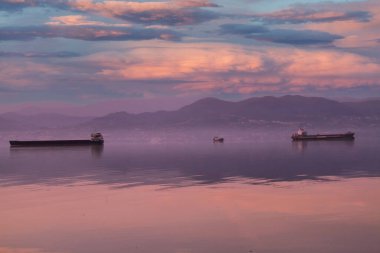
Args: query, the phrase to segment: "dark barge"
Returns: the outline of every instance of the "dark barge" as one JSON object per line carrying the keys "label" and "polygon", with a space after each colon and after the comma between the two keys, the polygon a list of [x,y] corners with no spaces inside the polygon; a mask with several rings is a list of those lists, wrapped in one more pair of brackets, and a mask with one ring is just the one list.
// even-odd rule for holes
{"label": "dark barge", "polygon": [[104,141],[103,137],[101,133],[95,133],[91,134],[91,139],[85,140],[37,140],[25,141],[11,140],[9,141],[12,148],[13,147],[26,147],[47,146],[78,146],[99,145],[103,145]]}
{"label": "dark barge", "polygon": [[300,128],[297,132],[298,133],[294,133],[291,137],[293,141],[297,141],[316,140],[353,140],[355,139],[354,134],[353,132],[349,132],[340,134],[319,134],[309,135],[304,129]]}

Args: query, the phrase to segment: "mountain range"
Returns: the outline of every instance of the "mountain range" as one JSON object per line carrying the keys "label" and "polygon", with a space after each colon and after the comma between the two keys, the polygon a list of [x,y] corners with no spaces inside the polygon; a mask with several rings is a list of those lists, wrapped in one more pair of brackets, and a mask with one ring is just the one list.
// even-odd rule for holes
{"label": "mountain range", "polygon": [[340,124],[362,126],[378,126],[380,122],[380,100],[373,100],[349,102],[339,102],[334,100],[318,97],[307,97],[295,95],[286,95],[288,96],[276,97],[269,96],[263,97],[255,97],[237,102],[226,101],[214,98],[204,98],[174,111],[162,111],[134,114],[122,111],[95,118],[85,117],[76,117],[57,114],[48,114],[28,116],[17,115],[13,113],[0,114],[0,130],[35,128],[78,128],[102,130],[103,129],[136,129],[168,127],[203,127],[210,126],[241,127],[295,125],[320,125],[339,126]]}

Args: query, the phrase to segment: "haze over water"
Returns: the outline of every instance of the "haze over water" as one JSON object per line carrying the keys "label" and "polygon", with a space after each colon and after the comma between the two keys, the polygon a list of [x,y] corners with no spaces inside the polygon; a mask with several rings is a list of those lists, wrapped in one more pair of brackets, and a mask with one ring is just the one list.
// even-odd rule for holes
{"label": "haze over water", "polygon": [[207,138],[208,130],[195,132],[182,133],[139,133],[146,138],[136,138],[136,133],[109,134],[104,147],[10,148],[4,140],[0,147],[0,200],[2,204],[0,211],[0,252],[61,252],[65,253],[100,252],[273,252],[331,252],[336,253],[359,252],[374,253],[380,251],[379,235],[380,227],[380,205],[378,198],[380,191],[380,152],[379,132],[375,130],[359,130],[355,142],[320,142],[292,143],[284,133],[244,131],[239,132],[219,131],[226,139],[225,144],[214,144]]}

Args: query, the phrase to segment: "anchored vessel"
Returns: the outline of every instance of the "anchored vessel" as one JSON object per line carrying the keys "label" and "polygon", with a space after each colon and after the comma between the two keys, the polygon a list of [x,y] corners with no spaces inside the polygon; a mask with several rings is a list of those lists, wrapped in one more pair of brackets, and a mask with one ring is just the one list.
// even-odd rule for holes
{"label": "anchored vessel", "polygon": [[313,140],[354,140],[354,134],[353,132],[349,132],[340,134],[319,134],[309,135],[304,129],[300,128],[297,132],[292,135],[291,137],[293,141]]}
{"label": "anchored vessel", "polygon": [[213,138],[213,142],[216,143],[223,143],[224,142],[224,138],[216,136]]}
{"label": "anchored vessel", "polygon": [[104,141],[103,137],[101,133],[92,133],[91,135],[91,139],[85,140],[39,140],[25,141],[11,140],[9,141],[12,148],[13,147],[25,147],[46,146],[73,146],[94,145],[103,145]]}

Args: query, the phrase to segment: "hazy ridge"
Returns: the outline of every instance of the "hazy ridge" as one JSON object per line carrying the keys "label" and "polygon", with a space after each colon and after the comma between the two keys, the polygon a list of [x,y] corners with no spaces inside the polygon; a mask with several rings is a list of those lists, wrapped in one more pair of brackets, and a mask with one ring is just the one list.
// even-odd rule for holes
{"label": "hazy ridge", "polygon": [[199,100],[176,111],[164,111],[136,114],[130,114],[126,112],[119,112],[96,118],[87,122],[81,126],[87,127],[96,126],[102,128],[135,128],[180,127],[208,127],[212,126],[239,127],[258,127],[291,125],[306,125],[304,126],[326,125],[337,126],[341,124],[360,126],[358,125],[375,126],[380,123],[380,100],[355,102],[340,102],[323,98],[315,97],[291,96],[284,96],[282,97],[266,97],[252,98],[237,102],[233,102],[225,101],[214,98],[207,98]]}
{"label": "hazy ridge", "polygon": [[338,126],[342,124],[349,126],[377,126],[380,122],[380,100],[375,100],[348,102],[341,102],[319,97],[287,96],[278,97],[256,97],[237,102],[231,102],[213,98],[205,98],[183,107],[175,111],[162,111],[133,114],[122,111],[109,114],[99,117],[76,117],[59,114],[50,114],[24,115],[12,113],[0,114],[0,130],[50,129],[70,128],[79,129],[146,129],[171,127],[175,128],[188,127],[257,127],[296,126],[300,125],[309,126],[325,125],[330,126]]}

